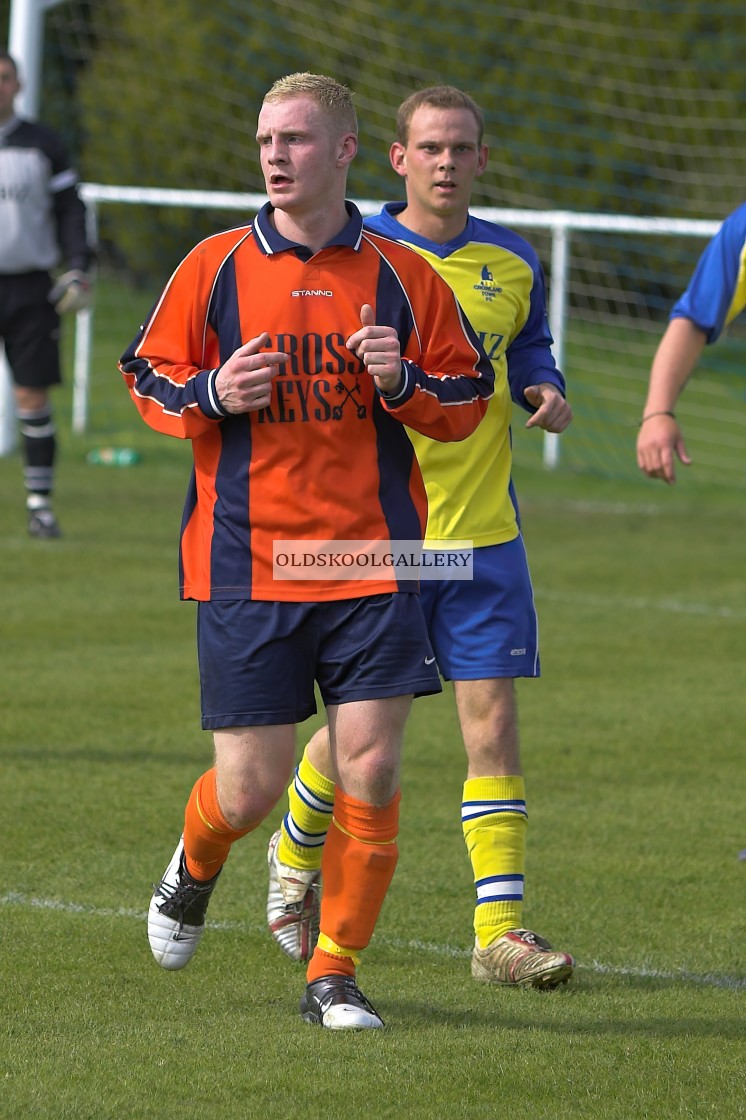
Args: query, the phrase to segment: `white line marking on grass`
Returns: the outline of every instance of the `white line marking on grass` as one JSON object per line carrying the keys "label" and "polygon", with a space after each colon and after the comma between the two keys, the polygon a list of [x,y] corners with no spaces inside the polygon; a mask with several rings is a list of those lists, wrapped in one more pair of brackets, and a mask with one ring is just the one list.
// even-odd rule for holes
{"label": "white line marking on grass", "polygon": [[[16,892],[9,892],[0,897],[0,905],[13,905],[33,909],[55,910],[67,913],[80,913],[98,917],[117,917],[132,918],[142,922],[147,920],[147,911],[124,908],[104,908],[52,899],[46,899],[29,896]],[[260,932],[265,927],[251,927],[246,923],[238,921],[226,922],[212,922],[208,920],[205,927],[223,930]]]}
{"label": "white line marking on grass", "polygon": [[[666,503],[613,501],[574,499],[556,500],[529,497],[519,502],[522,510],[538,509],[581,514],[619,516],[669,517],[678,519],[696,516],[698,504],[677,506]],[[730,520],[734,515],[732,510],[726,508],[723,515]],[[716,511],[716,507],[710,506],[710,512]]]}
{"label": "white line marking on grass", "polygon": [[[746,978],[717,975],[712,973],[704,974],[691,973],[684,970],[662,970],[653,968],[606,965],[595,960],[589,964],[577,963],[579,969],[602,975],[672,981],[681,981],[704,986],[735,990],[746,989]],[[97,917],[120,917],[146,922],[147,912],[126,908],[104,908],[52,899],[47,899],[24,895],[19,892],[8,892],[0,897],[0,905],[7,905],[30,909],[42,909],[77,914],[85,914]],[[386,947],[451,958],[469,958],[473,950],[438,943],[384,936],[376,936],[376,943]],[[216,921],[206,920],[206,927],[214,930],[266,935],[266,926],[239,921]]]}
{"label": "white line marking on grass", "polygon": [[[585,500],[566,500],[550,504],[553,510],[567,510],[571,512],[585,514],[607,514],[612,516],[633,514],[643,516],[658,517],[668,513],[680,512],[671,507],[652,503],[631,503],[622,501],[612,502]],[[521,502],[521,506],[527,508],[535,507],[540,508],[548,508],[550,503],[536,499],[527,499],[525,503]]]}
{"label": "white line marking on grass", "polygon": [[[602,975],[613,975],[674,981],[679,980],[702,985],[732,989],[746,988],[746,978],[723,976],[712,974],[699,975],[682,970],[669,971],[644,967],[612,966],[594,960],[590,963],[576,963],[576,968]],[[450,957],[471,957],[472,950],[414,940],[409,940],[383,937],[377,940],[389,947],[400,948]]]}
{"label": "white line marking on grass", "polygon": [[569,592],[543,591],[534,587],[534,598],[583,606],[596,606],[616,610],[623,609],[653,611],[694,615],[694,616],[723,618],[741,621],[746,620],[746,611],[732,608],[728,606],[714,606],[710,604],[693,602],[689,603],[667,599],[658,600],[633,597],[620,597]]}
{"label": "white line marking on grass", "polygon": [[746,978],[723,976],[711,973],[701,975],[690,973],[685,970],[670,971],[643,967],[634,968],[610,966],[595,961],[589,965],[579,965],[578,967],[591,969],[595,973],[605,975],[615,975],[664,980],[680,980],[702,985],[736,990],[746,988]]}

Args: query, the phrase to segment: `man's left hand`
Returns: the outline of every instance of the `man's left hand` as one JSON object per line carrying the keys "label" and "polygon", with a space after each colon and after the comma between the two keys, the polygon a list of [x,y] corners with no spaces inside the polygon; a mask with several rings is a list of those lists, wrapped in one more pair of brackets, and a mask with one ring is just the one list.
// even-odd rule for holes
{"label": "man's left hand", "polygon": [[401,388],[403,377],[401,353],[398,336],[393,327],[376,325],[373,308],[367,304],[362,306],[360,314],[361,328],[352,334],[346,341],[347,348],[363,361],[367,372],[372,375],[379,390],[384,394],[393,395]]}
{"label": "man's left hand", "polygon": [[84,271],[75,269],[67,272],[58,278],[51,290],[48,297],[59,315],[82,310],[90,306],[91,292],[91,283],[90,278]]}

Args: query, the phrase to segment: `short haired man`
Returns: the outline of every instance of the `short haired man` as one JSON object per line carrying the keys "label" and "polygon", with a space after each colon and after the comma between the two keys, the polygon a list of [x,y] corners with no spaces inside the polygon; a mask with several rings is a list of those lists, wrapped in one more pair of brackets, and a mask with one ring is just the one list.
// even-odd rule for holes
{"label": "short haired man", "polygon": [[403,730],[413,695],[440,690],[415,583],[387,570],[374,579],[336,577],[284,582],[273,557],[296,541],[303,556],[325,542],[364,542],[383,547],[394,538],[420,541],[426,518],[425,489],[405,424],[444,440],[465,438],[480,422],[493,388],[493,371],[446,283],[415,253],[363,229],[361,214],[344,199],[348,169],[357,151],[357,128],[350,90],[323,75],[294,74],[275,82],[260,107],[257,138],[269,201],[252,224],[205,239],[178,266],[153,313],[119,363],[143,419],[157,430],[193,441],[194,470],[183,518],[181,544],[182,597],[198,600],[198,639],[203,727],[214,732],[215,765],[197,780],[186,808],[183,837],[150,903],[149,936],[154,957],[166,969],[187,965],[203,933],[206,905],[233,843],[257,827],[273,808],[291,777],[295,754],[295,725],[315,712],[314,680],[326,706],[335,785],[334,821],[324,853],[325,891],[318,943],[309,963],[301,1011],[304,1020],[333,1029],[378,1028],[383,1022],[356,984],[356,965],[371,936],[397,861],[399,755]]}
{"label": "short haired man", "polygon": [[[49,389],[61,381],[59,343],[60,315],[86,307],[89,295],[89,270],[93,254],[87,239],[84,206],[78,194],[78,179],[62,139],[47,126],[16,116],[13,103],[21,88],[16,62],[6,51],[0,51],[0,334],[13,378],[15,408],[21,431],[29,534],[42,540],[60,537],[59,523],[52,508],[57,442]],[[50,273],[64,259],[67,271],[55,281]]]}

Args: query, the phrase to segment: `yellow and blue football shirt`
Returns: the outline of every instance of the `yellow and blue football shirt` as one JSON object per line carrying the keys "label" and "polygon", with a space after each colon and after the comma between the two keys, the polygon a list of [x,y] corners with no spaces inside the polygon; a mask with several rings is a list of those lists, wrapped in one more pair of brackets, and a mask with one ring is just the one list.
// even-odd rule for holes
{"label": "yellow and blue football shirt", "polygon": [[517,509],[511,483],[510,398],[529,412],[535,411],[524,398],[524,388],[541,383],[554,383],[564,394],[565,384],[551,351],[552,340],[547,321],[544,279],[537,253],[525,239],[507,228],[470,216],[460,237],[441,245],[414,233],[396,220],[405,203],[388,203],[380,214],[366,220],[367,228],[407,244],[423,256],[450,285],[496,371],[494,397],[480,425],[468,439],[450,445],[410,432],[425,482],[428,499],[427,545],[442,541],[472,541],[475,547],[504,543],[519,536]]}
{"label": "yellow and blue football shirt", "polygon": [[725,219],[719,230],[706,247],[699,260],[686,290],[673,307],[670,318],[686,317],[707,335],[707,344],[715,342],[724,329],[746,306],[746,202]]}

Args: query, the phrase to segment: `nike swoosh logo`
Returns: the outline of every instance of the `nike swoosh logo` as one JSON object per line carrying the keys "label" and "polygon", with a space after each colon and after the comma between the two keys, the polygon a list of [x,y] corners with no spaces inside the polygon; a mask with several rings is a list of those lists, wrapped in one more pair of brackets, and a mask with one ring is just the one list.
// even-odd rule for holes
{"label": "nike swoosh logo", "polygon": [[429,658],[427,656],[425,659],[425,665],[428,666],[434,663],[436,659],[434,656]]}

